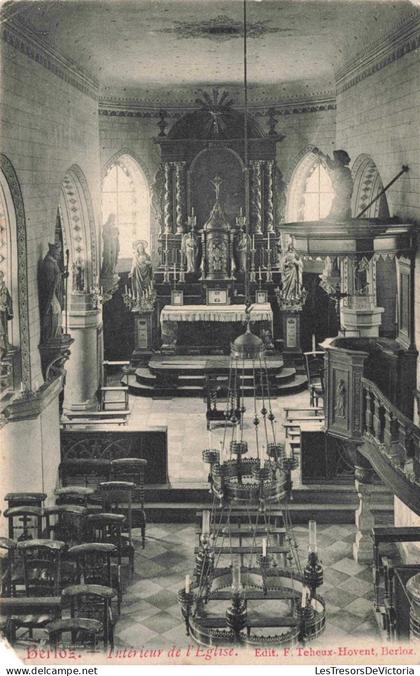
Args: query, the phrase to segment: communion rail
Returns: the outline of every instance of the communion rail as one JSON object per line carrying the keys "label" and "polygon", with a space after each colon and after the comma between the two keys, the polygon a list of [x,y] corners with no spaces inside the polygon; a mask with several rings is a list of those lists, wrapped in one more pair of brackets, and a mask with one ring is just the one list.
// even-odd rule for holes
{"label": "communion rail", "polygon": [[363,408],[362,434],[363,442],[359,449],[362,454],[368,459],[374,469],[385,483],[392,489],[396,496],[415,512],[420,515],[420,428],[416,425],[392,404],[376,385],[366,378],[362,376]]}

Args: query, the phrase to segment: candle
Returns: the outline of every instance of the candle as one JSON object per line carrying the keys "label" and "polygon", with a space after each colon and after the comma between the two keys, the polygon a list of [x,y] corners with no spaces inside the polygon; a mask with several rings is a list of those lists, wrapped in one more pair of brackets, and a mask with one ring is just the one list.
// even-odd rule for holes
{"label": "candle", "polygon": [[267,555],[267,538],[263,538],[262,541],[262,556],[265,558]]}
{"label": "candle", "polygon": [[176,263],[175,261],[173,267],[174,281],[176,281]]}
{"label": "candle", "polygon": [[203,510],[202,517],[202,535],[206,535],[208,536],[210,532],[210,510]]}
{"label": "candle", "polygon": [[193,206],[192,206],[191,211],[191,215],[193,218],[195,214],[195,210]]}
{"label": "candle", "polygon": [[23,393],[24,391],[24,385],[22,381],[21,380],[20,387],[20,392]]}
{"label": "candle", "polygon": [[315,334],[312,334],[312,352],[315,352],[316,350],[316,339]]}
{"label": "candle", "polygon": [[244,208],[240,207],[240,211],[239,214],[240,212],[240,217],[244,216],[243,215],[243,209]]}
{"label": "candle", "polygon": [[316,521],[310,519],[309,524],[309,553],[315,553],[317,550],[317,544],[316,525]]}
{"label": "candle", "polygon": [[165,238],[165,249],[167,253],[168,250],[168,233],[166,233]]}
{"label": "candle", "polygon": [[260,267],[259,265],[259,279],[261,282],[262,278],[261,265]]}
{"label": "candle", "polygon": [[232,589],[234,593],[238,593],[241,588],[241,562],[239,556],[234,556],[232,563]]}
{"label": "candle", "polygon": [[189,575],[187,574],[185,578],[185,591],[187,594],[190,593],[191,587],[191,580]]}
{"label": "candle", "polygon": [[212,447],[212,433],[210,429],[209,428],[208,435],[208,448],[211,449]]}
{"label": "candle", "polygon": [[252,238],[252,248],[255,252],[255,236],[253,233]]}
{"label": "candle", "polygon": [[302,592],[301,603],[301,607],[304,608],[306,607],[307,592],[307,588],[305,587],[303,587]]}

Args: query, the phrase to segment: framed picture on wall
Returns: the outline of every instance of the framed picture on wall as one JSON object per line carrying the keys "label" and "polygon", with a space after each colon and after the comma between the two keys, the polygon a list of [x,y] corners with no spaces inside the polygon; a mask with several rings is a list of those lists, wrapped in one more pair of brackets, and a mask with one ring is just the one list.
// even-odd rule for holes
{"label": "framed picture on wall", "polygon": [[264,304],[268,302],[268,295],[266,290],[256,290],[255,296],[255,300],[256,304]]}
{"label": "framed picture on wall", "polygon": [[173,289],[171,291],[171,304],[174,305],[182,305],[184,304],[183,297],[183,290]]}
{"label": "framed picture on wall", "polygon": [[229,304],[229,299],[227,289],[206,288],[206,305],[224,305]]}

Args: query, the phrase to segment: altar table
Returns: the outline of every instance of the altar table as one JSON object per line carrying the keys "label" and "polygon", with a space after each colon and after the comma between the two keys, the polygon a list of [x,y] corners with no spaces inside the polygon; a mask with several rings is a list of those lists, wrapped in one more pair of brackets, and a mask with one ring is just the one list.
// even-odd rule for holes
{"label": "altar table", "polygon": [[[247,317],[244,304],[232,305],[167,305],[163,307],[160,317],[162,340],[162,350],[170,352],[174,352],[177,342],[179,325],[185,323],[192,325],[188,328],[193,334],[196,330],[194,324],[201,322],[207,324],[227,323],[240,325],[245,323]],[[264,323],[261,325],[272,333],[273,327],[273,313],[269,303],[253,304],[250,311],[250,322]],[[213,328],[217,333],[217,325]]]}

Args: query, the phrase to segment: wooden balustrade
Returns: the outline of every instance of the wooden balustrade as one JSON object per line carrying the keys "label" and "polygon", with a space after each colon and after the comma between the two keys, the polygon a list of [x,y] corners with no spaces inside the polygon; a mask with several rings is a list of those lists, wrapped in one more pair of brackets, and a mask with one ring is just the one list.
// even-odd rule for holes
{"label": "wooden balustrade", "polygon": [[374,383],[367,379],[362,377],[364,409],[364,431],[369,437],[374,439],[393,466],[405,475],[411,482],[420,483],[420,428],[416,425],[391,403]]}

